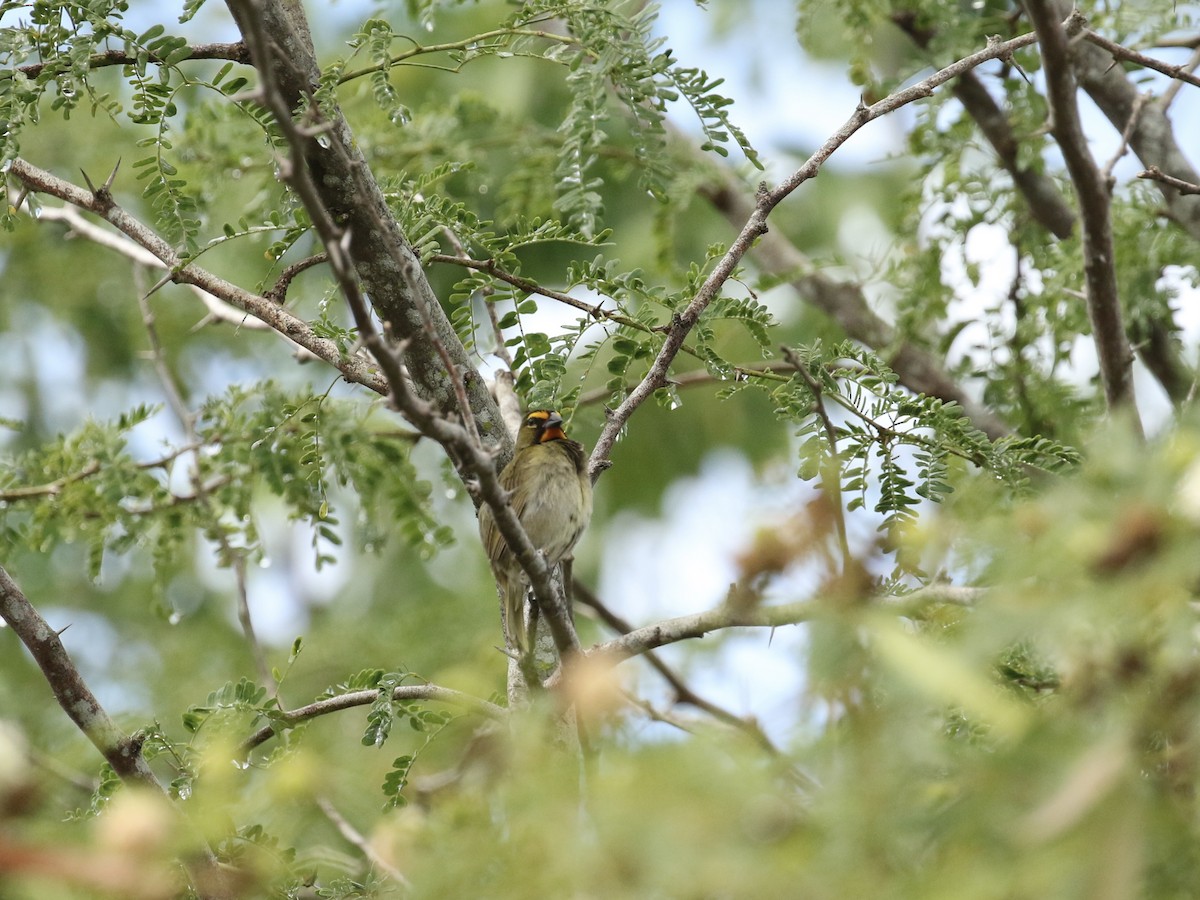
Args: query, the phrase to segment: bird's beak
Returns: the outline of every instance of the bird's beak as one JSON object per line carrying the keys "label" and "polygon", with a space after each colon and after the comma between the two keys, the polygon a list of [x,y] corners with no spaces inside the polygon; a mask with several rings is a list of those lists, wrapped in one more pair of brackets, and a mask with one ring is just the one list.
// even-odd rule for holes
{"label": "bird's beak", "polygon": [[565,438],[565,434],[562,428],[563,420],[559,414],[555,413],[551,413],[542,426],[540,430],[539,439],[539,443],[555,440],[560,440]]}

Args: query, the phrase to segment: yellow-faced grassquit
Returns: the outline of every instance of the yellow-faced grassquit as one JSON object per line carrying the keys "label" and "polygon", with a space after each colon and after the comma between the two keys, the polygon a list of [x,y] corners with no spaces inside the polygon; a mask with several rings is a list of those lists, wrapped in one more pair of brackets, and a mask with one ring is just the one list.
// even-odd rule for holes
{"label": "yellow-faced grassquit", "polygon": [[[499,474],[500,485],[510,494],[510,504],[533,544],[543,555],[551,568],[567,558],[590,520],[592,509],[592,490],[583,446],[565,436],[562,417],[554,410],[538,409],[526,413],[517,436],[514,456]],[[511,645],[523,653],[528,643],[524,606],[528,584],[525,574],[497,527],[489,506],[483,505],[479,515],[481,538],[503,597],[506,632]]]}

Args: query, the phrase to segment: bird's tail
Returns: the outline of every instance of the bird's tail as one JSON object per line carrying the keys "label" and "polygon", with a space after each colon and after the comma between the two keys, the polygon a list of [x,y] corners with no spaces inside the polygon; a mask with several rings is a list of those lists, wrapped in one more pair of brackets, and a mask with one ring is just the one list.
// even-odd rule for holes
{"label": "bird's tail", "polygon": [[509,645],[523,656],[527,652],[529,642],[528,625],[525,610],[528,587],[523,577],[512,577],[507,580],[504,592],[504,625]]}

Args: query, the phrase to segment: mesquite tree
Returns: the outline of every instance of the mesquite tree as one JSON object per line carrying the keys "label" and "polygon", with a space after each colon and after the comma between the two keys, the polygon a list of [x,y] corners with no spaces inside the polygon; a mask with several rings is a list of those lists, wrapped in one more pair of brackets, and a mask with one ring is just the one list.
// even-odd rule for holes
{"label": "mesquite tree", "polygon": [[[795,52],[837,60],[862,98],[803,153],[752,146],[713,66],[686,58],[641,0],[413,1],[370,10],[278,0],[185,1],[173,21],[124,1],[0,3],[0,154],[4,187],[0,514],[0,892],[7,896],[693,896],[1179,896],[1196,883],[1199,674],[1194,607],[1200,515],[1200,434],[1193,425],[1195,338],[1188,331],[1200,221],[1200,182],[1172,112],[1195,102],[1200,24],[1188,5],[835,0],[797,3]],[[598,512],[574,564],[552,572],[525,534],[498,481],[520,409],[554,406],[589,448]],[[541,638],[527,658],[507,646],[473,517],[486,503],[528,576]],[[744,473],[749,522],[697,505],[653,531],[646,523],[706,479],[727,490],[732,471]],[[713,2],[705,9],[731,54],[754,54],[749,24],[778,5]],[[848,141],[867,141],[881,118],[903,139],[869,166],[838,164]],[[794,83],[778,116],[803,118],[820,86]],[[630,601],[639,582],[684,594],[681,608]],[[881,252],[858,241],[866,219],[888,239]],[[673,531],[699,537],[683,556],[669,552]],[[708,466],[716,449],[733,448],[742,466]],[[707,578],[718,545],[730,578]]]}

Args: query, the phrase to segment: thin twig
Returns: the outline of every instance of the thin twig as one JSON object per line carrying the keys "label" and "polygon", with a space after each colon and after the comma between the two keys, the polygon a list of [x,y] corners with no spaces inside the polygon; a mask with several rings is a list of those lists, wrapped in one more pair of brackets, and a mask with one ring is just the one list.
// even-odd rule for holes
{"label": "thin twig", "polygon": [[458,41],[427,45],[414,44],[410,49],[390,56],[381,62],[344,74],[338,80],[338,85],[378,72],[386,71],[416,56],[434,53],[447,53],[471,49],[475,50],[497,38],[510,37],[531,37],[583,48],[579,39],[571,35],[547,31],[522,28],[504,28],[477,34]]}
{"label": "thin twig", "polygon": [[[717,376],[705,369],[698,369],[672,374],[669,380],[670,386],[683,389],[717,383],[740,382],[752,379],[763,379],[773,382],[780,383],[788,381],[793,367],[790,362],[776,361],[758,365],[741,364],[732,366],[732,376],[728,378]],[[607,401],[614,392],[605,387],[584,392],[578,397],[577,406],[583,407]],[[624,385],[623,390],[628,393],[635,385],[631,382]]]}
{"label": "thin twig", "polygon": [[280,686],[269,664],[266,653],[256,633],[250,608],[247,573],[246,552],[232,546],[222,532],[219,537],[224,553],[231,558],[231,565],[235,578],[238,619],[245,639],[253,657],[260,684],[267,688],[269,696],[274,699],[278,699]]}
{"label": "thin twig", "polygon": [[1168,175],[1160,170],[1157,166],[1151,166],[1137,175],[1138,178],[1155,181],[1176,189],[1180,194],[1189,195],[1200,195],[1200,185],[1196,184]]}
{"label": "thin twig", "polygon": [[1111,190],[1114,183],[1113,172],[1116,165],[1129,149],[1130,138],[1138,124],[1143,109],[1149,101],[1153,99],[1153,95],[1147,91],[1139,94],[1127,123],[1122,132],[1120,141],[1112,156],[1103,168],[1101,174],[1104,181]]}
{"label": "thin twig", "polygon": [[[147,293],[142,286],[142,269],[137,267],[134,274],[139,304],[151,347],[151,354],[158,377],[172,409],[185,432],[189,445],[200,446],[201,442],[195,428],[196,416],[186,405],[179,384],[167,362]],[[268,662],[265,651],[257,637],[250,612],[245,551],[233,546],[223,531],[217,530],[217,541],[224,557],[229,560],[235,577],[238,619],[254,660],[261,684],[268,688],[272,697],[278,697],[279,686]],[[209,492],[200,477],[198,469],[193,466],[190,474],[193,487],[193,497],[209,507]]]}
{"label": "thin twig", "polygon": [[805,364],[791,348],[783,345],[781,352],[806,384],[813,399],[814,409],[823,426],[829,446],[829,456],[820,468],[821,484],[828,497],[834,520],[842,561],[843,574],[847,573],[851,563],[851,552],[849,544],[841,488],[841,459],[837,444],[838,429],[830,417],[823,400],[824,392],[822,385],[812,375]]}
{"label": "thin twig", "polygon": [[[1178,79],[1173,79],[1169,85],[1159,98],[1159,106],[1164,112],[1170,108],[1183,86],[1184,82]],[[1183,68],[1192,73],[1200,64],[1200,46],[1195,46],[1191,56]]]}
{"label": "thin twig", "polygon": [[287,292],[293,279],[308,269],[327,262],[329,254],[321,252],[286,266],[274,284],[263,296],[277,303],[285,303]]}
{"label": "thin twig", "polygon": [[[742,717],[700,696],[653,651],[646,651],[642,656],[667,683],[672,689],[675,702],[689,705],[701,710],[713,718],[746,734],[773,757],[779,755],[779,750],[756,722]],[[573,586],[573,594],[577,601],[594,611],[599,618],[620,634],[627,634],[635,630],[633,625],[608,608],[598,597],[577,580]]]}
{"label": "thin twig", "polygon": [[[273,714],[272,723],[262,727],[242,742],[241,749],[245,754],[279,734],[306,721],[343,710],[373,703],[379,699],[380,690],[363,690],[351,692],[320,700],[298,708]],[[432,684],[396,686],[392,691],[391,699],[398,702],[424,700],[437,702],[461,708],[471,713],[502,722],[508,713],[503,707],[462,692]]]}
{"label": "thin twig", "polygon": [[1127,48],[1106,38],[1094,31],[1086,29],[1081,32],[1085,40],[1109,52],[1116,59],[1132,62],[1138,65],[1161,73],[1178,82],[1186,83],[1200,88],[1200,79],[1191,72],[1192,66],[1187,63],[1180,65],[1171,65],[1149,56]]}
{"label": "thin twig", "polygon": [[117,204],[111,197],[86,191],[18,158],[11,162],[10,174],[21,181],[32,191],[49,194],[80,208],[100,215],[150,253],[170,274],[172,282],[193,285],[258,319],[308,352],[339,370],[346,379],[381,393],[386,392],[386,385],[367,360],[355,355],[344,355],[337,341],[317,336],[306,322],[283,307],[262,296],[254,294],[191,263],[185,264],[171,245]]}
{"label": "thin twig", "polygon": [[183,427],[189,444],[198,445],[194,427],[195,415],[188,408],[183,398],[177,382],[170,370],[158,332],[155,318],[144,283],[143,269],[139,266],[134,266],[134,284],[143,323],[150,345],[150,355],[161,386],[166,396],[168,404]]}
{"label": "thin twig", "polygon": [[348,842],[354,846],[373,864],[398,883],[405,887],[412,887],[411,882],[399,870],[380,855],[366,838],[346,820],[327,798],[319,796],[316,800],[317,806]]}

